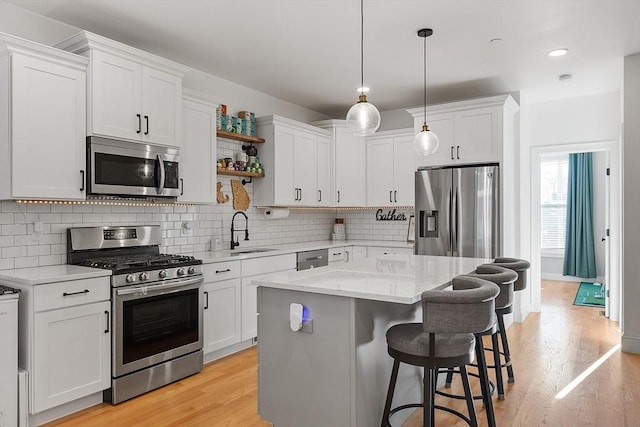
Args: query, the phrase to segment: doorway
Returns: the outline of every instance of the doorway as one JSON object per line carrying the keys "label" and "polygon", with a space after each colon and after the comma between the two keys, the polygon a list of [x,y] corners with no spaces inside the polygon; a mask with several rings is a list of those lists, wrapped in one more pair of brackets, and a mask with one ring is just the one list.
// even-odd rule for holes
{"label": "doorway", "polygon": [[[597,280],[603,282],[608,296],[606,313],[611,320],[619,321],[621,309],[621,298],[620,275],[621,270],[620,245],[620,221],[621,209],[620,186],[620,168],[619,145],[614,141],[567,144],[551,146],[540,146],[532,147],[531,164],[532,179],[531,184],[531,259],[532,263],[531,280],[532,284],[531,288],[532,306],[533,311],[541,311],[541,278],[553,279],[555,277],[541,274],[543,260],[553,259],[548,252],[544,253],[541,249],[542,245],[541,231],[542,227],[541,178],[541,166],[544,161],[573,153],[590,152],[603,159],[606,164],[602,171],[594,169],[594,187],[600,185],[599,190],[609,193],[604,206],[594,206],[594,218],[596,208],[603,217],[598,227],[594,222],[594,243],[603,260],[599,266],[603,271],[599,271]],[[610,170],[610,175],[604,175],[606,168]],[[610,230],[607,237],[606,229]],[[557,278],[567,279],[561,276]]]}

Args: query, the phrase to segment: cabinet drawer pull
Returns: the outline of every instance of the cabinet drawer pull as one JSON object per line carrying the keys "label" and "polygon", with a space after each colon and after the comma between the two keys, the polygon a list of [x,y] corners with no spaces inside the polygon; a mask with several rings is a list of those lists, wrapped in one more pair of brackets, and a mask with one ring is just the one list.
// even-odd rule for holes
{"label": "cabinet drawer pull", "polygon": [[459,144],[456,148],[456,158],[459,159],[460,159],[460,148]]}
{"label": "cabinet drawer pull", "polygon": [[318,196],[319,194],[318,202],[321,202],[322,200],[322,191],[320,190],[318,190]]}
{"label": "cabinet drawer pull", "polygon": [[397,190],[394,190],[394,202],[398,203],[397,202]]}
{"label": "cabinet drawer pull", "polygon": [[454,158],[454,146],[451,146],[450,158],[453,160]]}
{"label": "cabinet drawer pull", "polygon": [[337,194],[337,202],[340,203],[340,192],[338,189]]}
{"label": "cabinet drawer pull", "polygon": [[80,170],[81,178],[81,184],[80,191],[84,191],[85,189],[85,172],[84,170]]}
{"label": "cabinet drawer pull", "polygon": [[229,272],[232,270],[228,268],[224,270],[216,270],[215,273],[217,274],[222,273]]}
{"label": "cabinet drawer pull", "polygon": [[149,118],[146,114],[144,117],[146,122],[146,131],[143,133],[146,135],[150,134],[149,133]]}
{"label": "cabinet drawer pull", "polygon": [[180,178],[180,185],[181,183],[180,188],[181,188],[180,195],[182,196],[184,193],[184,182],[183,178]]}
{"label": "cabinet drawer pull", "polygon": [[136,133],[140,134],[141,132],[141,114],[136,114],[138,121],[138,127]]}
{"label": "cabinet drawer pull", "polygon": [[390,203],[394,201],[392,199],[392,195],[393,191],[391,189],[389,192],[389,197],[390,195],[389,199]]}
{"label": "cabinet drawer pull", "polygon": [[63,296],[64,297],[76,295],[85,294],[91,292],[87,289],[82,290],[84,291],[72,292],[71,293],[65,292],[62,294]]}
{"label": "cabinet drawer pull", "polygon": [[339,253],[335,253],[331,254],[334,256],[338,256],[343,254],[340,252]]}
{"label": "cabinet drawer pull", "polygon": [[209,293],[208,291],[204,291],[205,301],[204,309],[206,310],[210,307],[208,307],[209,303],[208,298]]}
{"label": "cabinet drawer pull", "polygon": [[105,310],[104,312],[106,316],[106,321],[107,321],[106,325],[107,325],[105,330],[104,331],[105,334],[108,334],[110,331],[110,315],[109,311]]}

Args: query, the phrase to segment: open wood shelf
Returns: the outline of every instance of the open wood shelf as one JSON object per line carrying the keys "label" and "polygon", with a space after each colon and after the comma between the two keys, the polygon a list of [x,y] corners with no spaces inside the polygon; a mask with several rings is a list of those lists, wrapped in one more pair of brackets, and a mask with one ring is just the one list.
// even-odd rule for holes
{"label": "open wood shelf", "polygon": [[229,132],[221,130],[217,130],[217,136],[228,139],[251,143],[263,143],[266,141],[263,139],[258,137]]}
{"label": "open wood shelf", "polygon": [[217,168],[216,170],[218,175],[238,176],[245,177],[253,177],[260,178],[264,177],[264,174],[255,173],[255,172],[240,171]]}

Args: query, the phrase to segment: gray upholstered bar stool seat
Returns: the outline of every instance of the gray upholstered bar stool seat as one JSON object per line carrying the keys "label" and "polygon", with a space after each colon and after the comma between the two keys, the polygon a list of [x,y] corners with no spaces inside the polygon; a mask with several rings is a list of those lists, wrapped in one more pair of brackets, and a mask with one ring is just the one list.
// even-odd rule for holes
{"label": "gray upholstered bar stool seat", "polygon": [[[433,426],[435,417],[434,410],[439,409],[455,414],[472,426],[477,426],[477,420],[465,365],[473,361],[475,341],[474,333],[488,329],[494,322],[494,301],[500,290],[495,284],[478,278],[466,276],[458,276],[452,280],[453,291],[447,290],[437,290],[425,291],[422,295],[423,322],[394,325],[386,333],[389,354],[394,360],[381,426],[390,426],[389,417],[400,410],[419,407],[423,408],[423,426]],[[435,404],[435,393],[438,369],[458,367],[461,373],[469,417],[449,408]],[[405,404],[391,409],[400,362],[424,368],[423,381],[423,402]]]}
{"label": "gray upholstered bar stool seat", "polygon": [[[527,271],[530,267],[530,263],[525,260],[515,258],[499,257],[501,258],[496,258],[493,264],[502,267],[515,271],[518,275],[518,279],[514,282],[514,291],[517,292],[526,289],[527,285]],[[512,312],[512,308],[510,308],[501,312],[496,312],[497,316],[499,332],[503,349],[502,352],[505,360],[501,367],[507,367],[508,381],[509,383],[513,383],[515,380],[511,358],[506,331],[504,323],[504,315]]]}

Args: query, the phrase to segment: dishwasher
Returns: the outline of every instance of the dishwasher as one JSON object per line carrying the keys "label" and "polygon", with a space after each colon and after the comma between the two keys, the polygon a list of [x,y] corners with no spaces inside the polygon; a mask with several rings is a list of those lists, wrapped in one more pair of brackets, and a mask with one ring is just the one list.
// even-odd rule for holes
{"label": "dishwasher", "polygon": [[328,265],[328,249],[322,249],[320,250],[316,250],[300,252],[297,253],[297,265],[296,269],[299,271]]}

